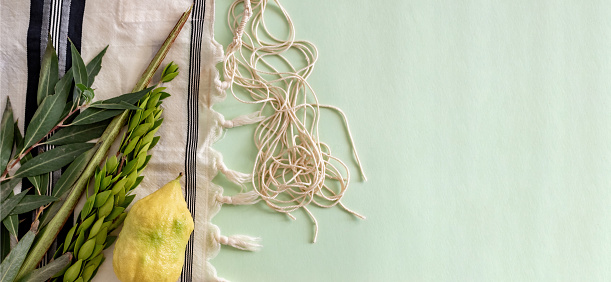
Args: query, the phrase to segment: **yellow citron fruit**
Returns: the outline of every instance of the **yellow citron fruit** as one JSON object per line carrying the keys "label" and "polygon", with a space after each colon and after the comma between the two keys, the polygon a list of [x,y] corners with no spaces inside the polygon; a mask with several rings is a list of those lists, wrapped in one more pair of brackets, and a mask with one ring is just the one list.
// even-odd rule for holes
{"label": "yellow citron fruit", "polygon": [[194,228],[194,223],[183,196],[179,181],[180,177],[168,183],[158,190],[135,203],[128,213],[121,231],[115,245],[113,257],[113,265],[116,276],[123,282],[140,281],[165,281],[174,282],[178,280],[184,263],[184,252],[190,236]]}

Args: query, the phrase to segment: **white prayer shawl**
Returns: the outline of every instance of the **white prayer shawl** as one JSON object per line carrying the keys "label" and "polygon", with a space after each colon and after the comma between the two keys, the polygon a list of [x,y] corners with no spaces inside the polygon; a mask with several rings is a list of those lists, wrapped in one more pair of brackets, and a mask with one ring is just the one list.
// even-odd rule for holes
{"label": "white prayer shawl", "polygon": [[[225,237],[211,221],[223,203],[242,204],[252,202],[257,195],[248,194],[235,197],[224,197],[220,186],[213,184],[212,180],[219,170],[227,175],[228,179],[239,182],[249,179],[248,175],[229,170],[223,163],[219,153],[211,148],[229,122],[212,109],[213,104],[223,100],[225,95],[217,85],[221,85],[215,65],[223,59],[223,49],[214,39],[214,0],[136,1],[107,0],[103,1],[50,0],[38,1],[19,1],[1,0],[0,43],[0,88],[2,93],[0,110],[4,110],[7,92],[11,99],[13,110],[23,132],[24,120],[29,120],[35,109],[28,97],[37,83],[41,55],[46,45],[46,34],[50,32],[58,51],[61,76],[70,66],[68,35],[80,49],[86,63],[107,45],[109,46],[103,61],[101,70],[93,85],[97,101],[130,92],[182,13],[193,5],[192,15],[173,45],[162,66],[172,61],[179,65],[181,73],[175,80],[165,85],[172,96],[163,101],[163,123],[158,133],[162,138],[152,152],[153,156],[144,174],[145,178],[135,191],[137,200],[153,192],[181,172],[186,173],[182,183],[186,200],[195,222],[195,228],[186,250],[184,266],[180,281],[220,281],[208,260],[218,253],[221,243],[244,249],[252,249],[258,246],[248,237],[241,236]],[[106,259],[93,281],[118,281],[112,269],[112,247],[104,251]],[[158,81],[158,74],[153,81]]]}

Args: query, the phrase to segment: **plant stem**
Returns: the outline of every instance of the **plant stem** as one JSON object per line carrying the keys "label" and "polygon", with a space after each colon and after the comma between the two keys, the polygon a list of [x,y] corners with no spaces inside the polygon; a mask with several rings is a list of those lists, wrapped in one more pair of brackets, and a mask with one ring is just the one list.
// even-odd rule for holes
{"label": "plant stem", "polygon": [[48,135],[59,128],[64,126],[64,122],[71,116],[85,106],[80,106],[75,109],[69,112],[66,117],[65,117],[53,128],[44,136],[38,141],[28,148],[26,150],[25,148],[19,153],[17,157],[13,159],[9,166],[8,164],[0,179],[0,182],[10,179],[12,177],[7,177],[9,170],[13,168],[16,164],[20,162],[22,158],[26,156],[31,150],[40,145],[45,143],[41,143]]}
{"label": "plant stem", "polygon": [[[72,188],[64,203],[58,212],[49,223],[39,234],[37,239],[23,263],[16,280],[20,279],[35,269],[37,265],[44,255],[74,209],[94,172],[96,167],[100,164],[125,123],[129,114],[129,110],[127,110],[113,119],[96,145],[97,150],[85,169]],[[168,52],[172,44],[180,32],[187,20],[191,12],[191,7],[181,17],[149,65],[136,85],[133,91],[139,91],[145,89]]]}

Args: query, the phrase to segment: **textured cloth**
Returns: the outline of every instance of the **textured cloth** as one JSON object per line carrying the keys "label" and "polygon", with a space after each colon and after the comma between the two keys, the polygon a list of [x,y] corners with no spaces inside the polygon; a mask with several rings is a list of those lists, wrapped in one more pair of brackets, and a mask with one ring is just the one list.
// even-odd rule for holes
{"label": "textured cloth", "polygon": [[[96,96],[94,100],[101,100],[130,92],[172,28],[182,13],[193,4],[193,11],[190,19],[173,45],[162,66],[172,61],[179,65],[181,73],[176,79],[164,86],[172,96],[164,101],[164,121],[158,133],[162,138],[152,152],[153,156],[144,174],[145,178],[135,191],[137,200],[153,192],[181,172],[185,173],[183,188],[188,207],[195,220],[195,230],[188,244],[181,281],[217,281],[215,270],[208,262],[220,249],[219,231],[210,221],[222,206],[217,200],[223,189],[212,183],[220,156],[209,147],[219,137],[222,131],[219,121],[223,118],[212,110],[212,105],[225,96],[216,86],[219,82],[215,66],[222,58],[222,47],[213,40],[214,0],[138,1],[89,1],[65,0],[21,1],[2,0],[0,6],[2,40],[0,42],[0,86],[2,90],[1,111],[5,108],[6,94],[10,96],[15,116],[22,131],[26,122],[30,120],[36,108],[36,91],[41,58],[47,43],[47,33],[52,35],[59,58],[60,76],[71,66],[68,37],[75,43],[86,63],[107,45],[108,49],[102,63],[102,68],[93,85]],[[118,281],[112,270],[112,247],[104,251],[106,259],[93,281]],[[153,81],[160,79],[158,74]]]}

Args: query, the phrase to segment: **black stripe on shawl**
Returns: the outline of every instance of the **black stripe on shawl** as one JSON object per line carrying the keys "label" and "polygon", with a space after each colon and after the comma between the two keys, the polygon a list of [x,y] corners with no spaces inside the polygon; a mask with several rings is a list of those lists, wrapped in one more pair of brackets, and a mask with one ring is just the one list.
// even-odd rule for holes
{"label": "black stripe on shawl", "polygon": [[[64,7],[62,0],[32,0],[30,6],[30,16],[27,34],[27,63],[28,71],[24,123],[28,125],[37,109],[37,93],[41,63],[44,45],[46,46],[47,38],[41,34],[44,28],[48,30],[56,40],[53,43],[58,44],[60,36],[67,36],[64,34],[55,34],[60,33],[61,13],[66,13],[70,12],[68,27],[68,36],[72,41],[80,52],[81,46],[83,17],[85,4],[85,0],[73,0],[67,10],[60,10]],[[29,229],[32,219],[26,215],[23,215],[19,218],[25,220],[20,226],[19,232],[23,234]],[[60,60],[65,58],[67,67],[71,65],[71,57],[69,51],[69,42],[65,41],[68,46],[66,54],[59,54]],[[48,13],[48,19],[42,19],[45,15],[44,10],[45,3],[55,9],[53,13]],[[66,233],[72,226],[71,221],[68,221],[60,233],[60,236]],[[22,187],[32,187],[31,183],[24,177]],[[57,245],[55,241],[47,258],[48,260],[53,255],[54,249]],[[51,22],[55,25],[55,30],[50,30]],[[60,50],[59,46],[55,46],[56,50]],[[34,149],[32,154],[37,154]],[[43,27],[43,23],[49,24]],[[44,265],[45,259],[42,260]],[[54,18],[50,18],[52,14]]]}
{"label": "black stripe on shawl", "polygon": [[[28,72],[27,77],[27,87],[26,91],[24,125],[28,125],[32,118],[37,108],[37,93],[41,60],[41,40],[40,35],[41,33],[44,1],[31,1],[30,8],[30,15],[27,35],[27,68]],[[18,219],[23,223],[19,225],[19,234],[24,234],[28,231],[33,219],[26,214],[21,214]],[[32,187],[32,184],[25,178],[22,179],[22,187],[25,188]],[[36,155],[36,150],[32,150],[32,154]]]}
{"label": "black stripe on shawl", "polygon": [[[197,185],[196,181],[197,173],[197,165],[196,152],[198,140],[198,103],[201,57],[201,44],[204,27],[205,0],[194,0],[194,5],[192,15],[192,22],[190,52],[189,79],[187,98],[187,136],[185,160],[185,196],[188,208],[195,219],[195,205],[197,193]],[[186,248],[185,257],[185,262],[181,276],[181,281],[192,281],[193,267],[193,263],[194,233],[192,233]]]}

